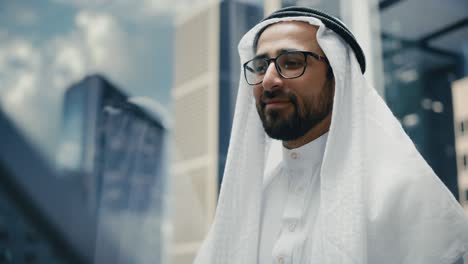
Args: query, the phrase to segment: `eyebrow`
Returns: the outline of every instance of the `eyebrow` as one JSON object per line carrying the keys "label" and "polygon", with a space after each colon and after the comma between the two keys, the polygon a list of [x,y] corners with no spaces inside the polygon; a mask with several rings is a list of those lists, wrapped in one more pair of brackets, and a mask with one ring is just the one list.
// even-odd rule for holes
{"label": "eyebrow", "polygon": [[[276,52],[276,56],[277,56],[284,53],[294,51],[299,51],[299,49],[289,48],[287,49],[281,49]],[[266,54],[268,53],[260,53],[262,54],[257,54],[254,58],[254,59],[261,58],[268,58],[270,57]]]}

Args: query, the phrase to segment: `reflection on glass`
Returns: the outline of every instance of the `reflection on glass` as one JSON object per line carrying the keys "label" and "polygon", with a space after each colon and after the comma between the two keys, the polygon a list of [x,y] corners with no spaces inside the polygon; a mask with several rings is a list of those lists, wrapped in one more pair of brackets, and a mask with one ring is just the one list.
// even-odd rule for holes
{"label": "reflection on glass", "polygon": [[[165,130],[161,122],[141,107],[128,101],[125,94],[101,76],[95,75],[86,78],[68,89],[64,103],[63,133],[58,160],[59,169],[62,177],[78,177],[84,194],[84,202],[90,211],[96,212],[98,219],[95,263],[106,263],[108,253],[139,263],[160,262],[164,259],[164,244],[167,239],[163,233],[162,226],[166,220],[164,199],[166,192],[163,163],[166,159],[164,136]],[[117,252],[110,252],[103,244],[108,237],[119,246]],[[69,146],[78,146],[69,156]]]}
{"label": "reflection on glass", "polygon": [[[454,117],[452,99],[452,86],[454,81],[468,75],[464,66],[468,61],[463,51],[468,42],[466,35],[467,4],[463,1],[454,1],[448,5],[436,1],[424,2],[425,13],[422,17],[420,13],[421,1],[380,1],[381,30],[385,79],[385,95],[387,103],[419,150],[437,174],[455,196],[459,197],[459,190],[458,186],[465,181],[457,181],[457,173],[454,131]],[[422,18],[446,12],[452,14],[441,19],[428,21]],[[462,193],[467,186],[460,189]]]}

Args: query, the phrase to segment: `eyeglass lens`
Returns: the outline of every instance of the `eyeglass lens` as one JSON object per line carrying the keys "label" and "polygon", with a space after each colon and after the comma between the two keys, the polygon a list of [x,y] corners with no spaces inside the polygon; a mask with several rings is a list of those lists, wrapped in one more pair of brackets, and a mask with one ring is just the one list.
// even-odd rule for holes
{"label": "eyeglass lens", "polygon": [[[284,78],[294,78],[298,77],[303,74],[306,64],[306,58],[304,54],[300,52],[289,52],[279,55],[275,60],[275,67]],[[271,60],[264,58],[257,58],[248,62],[245,66],[245,75],[246,79],[249,84],[256,84],[261,83]]]}

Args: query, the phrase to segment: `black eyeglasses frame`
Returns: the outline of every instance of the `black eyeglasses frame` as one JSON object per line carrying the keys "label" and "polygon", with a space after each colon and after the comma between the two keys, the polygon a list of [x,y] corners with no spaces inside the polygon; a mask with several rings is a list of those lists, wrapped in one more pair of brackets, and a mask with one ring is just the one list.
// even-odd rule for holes
{"label": "black eyeglasses frame", "polygon": [[[325,57],[310,51],[297,51],[293,50],[295,51],[290,51],[279,54],[277,57],[273,58],[254,58],[248,61],[243,64],[244,76],[247,83],[248,84],[254,86],[252,85],[257,85],[263,83],[263,79],[259,82],[253,84],[249,83],[247,76],[247,64],[255,60],[261,59],[267,62],[267,69],[271,62],[274,62],[275,67],[280,76],[285,79],[293,79],[301,77],[305,72],[308,64],[307,61],[308,56],[312,56],[313,57],[319,61],[321,61],[329,65],[329,60]],[[281,69],[278,65],[277,60],[280,57],[286,54],[290,54],[293,53],[302,53],[304,57],[304,60],[305,64],[303,68],[303,71],[298,76],[292,77],[287,77],[282,74]]]}

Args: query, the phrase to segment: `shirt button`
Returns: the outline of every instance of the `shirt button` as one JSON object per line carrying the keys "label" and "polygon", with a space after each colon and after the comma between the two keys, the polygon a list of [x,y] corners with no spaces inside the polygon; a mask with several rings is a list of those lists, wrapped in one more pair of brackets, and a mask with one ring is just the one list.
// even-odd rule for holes
{"label": "shirt button", "polygon": [[289,231],[294,232],[295,231],[296,225],[295,223],[291,223],[289,226]]}
{"label": "shirt button", "polygon": [[298,154],[296,152],[292,152],[294,153],[291,153],[291,158],[293,159],[297,159],[298,158]]}
{"label": "shirt button", "polygon": [[283,264],[285,262],[283,257],[281,256],[282,257],[278,257],[278,262],[279,264]]}

